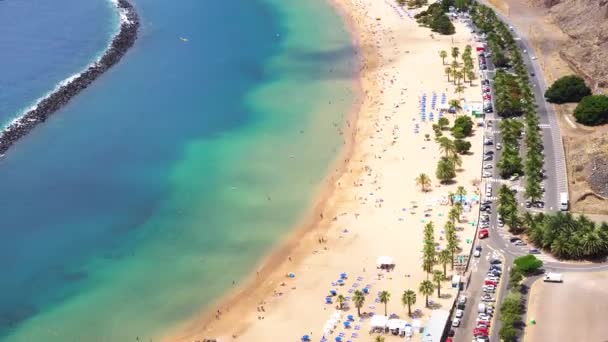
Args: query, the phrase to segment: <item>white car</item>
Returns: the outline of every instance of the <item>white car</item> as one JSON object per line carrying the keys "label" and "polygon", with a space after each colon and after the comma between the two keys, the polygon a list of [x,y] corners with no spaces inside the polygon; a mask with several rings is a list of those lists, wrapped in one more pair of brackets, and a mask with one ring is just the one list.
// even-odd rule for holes
{"label": "white car", "polygon": [[493,167],[493,165],[491,164],[485,164],[483,167],[483,169],[487,169],[486,170],[494,168]]}
{"label": "white car", "polygon": [[467,299],[467,297],[463,295],[459,297],[459,301],[458,302],[459,304],[463,304],[464,305],[466,303]]}
{"label": "white car", "polygon": [[474,257],[480,257],[481,253],[479,250],[475,250],[473,254]]}
{"label": "white car", "polygon": [[452,321],[452,327],[459,327],[460,323],[460,319],[456,318]]}
{"label": "white car", "polygon": [[456,309],[455,316],[457,318],[462,318],[464,313],[464,311],[460,309],[458,309],[457,311]]}
{"label": "white car", "polygon": [[500,142],[496,144],[496,150],[501,150],[502,146],[502,145]]}
{"label": "white car", "polygon": [[482,175],[482,177],[486,178],[491,177],[492,177],[492,172],[486,171],[484,171]]}
{"label": "white car", "polygon": [[490,280],[495,282],[499,282],[500,281],[500,277],[492,275],[491,275],[487,277],[486,276],[486,280]]}
{"label": "white car", "polygon": [[488,321],[492,318],[488,315],[483,313],[480,313],[478,316],[480,320]]}
{"label": "white car", "polygon": [[519,179],[519,175],[518,174],[514,174],[508,179],[511,181],[515,181]]}

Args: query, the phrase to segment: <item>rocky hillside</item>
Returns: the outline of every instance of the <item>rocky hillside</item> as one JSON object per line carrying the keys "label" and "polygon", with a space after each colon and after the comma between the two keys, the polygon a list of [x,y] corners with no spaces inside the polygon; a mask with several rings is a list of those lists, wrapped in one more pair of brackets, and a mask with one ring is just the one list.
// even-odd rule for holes
{"label": "rocky hillside", "polygon": [[561,28],[566,34],[572,38],[568,45],[561,52],[562,56],[571,66],[576,71],[587,78],[591,83],[603,88],[608,88],[608,0],[535,0],[547,6]]}

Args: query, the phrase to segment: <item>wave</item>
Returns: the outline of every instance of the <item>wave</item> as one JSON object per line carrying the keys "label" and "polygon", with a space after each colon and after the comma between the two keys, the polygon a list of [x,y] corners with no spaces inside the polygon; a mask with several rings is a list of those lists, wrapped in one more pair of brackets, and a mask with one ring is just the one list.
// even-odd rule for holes
{"label": "wave", "polygon": [[71,76],[59,83],[57,87],[46,96],[39,100],[22,114],[10,122],[0,133],[0,154],[4,154],[9,148],[21,138],[26,135],[37,125],[47,120],[49,116],[65,105],[72,98],[88,87],[91,83],[118,62],[135,43],[140,25],[139,18],[135,9],[128,0],[109,0],[117,9],[120,20],[120,27],[102,56],[88,66],[83,72]]}

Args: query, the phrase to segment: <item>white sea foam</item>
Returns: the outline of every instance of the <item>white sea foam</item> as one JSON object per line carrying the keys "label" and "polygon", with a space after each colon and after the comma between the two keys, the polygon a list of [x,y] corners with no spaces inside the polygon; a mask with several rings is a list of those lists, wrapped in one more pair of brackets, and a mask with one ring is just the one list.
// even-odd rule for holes
{"label": "white sea foam", "polygon": [[60,89],[60,88],[68,85],[92,67],[96,66],[100,63],[101,59],[111,47],[115,38],[120,32],[122,28],[122,25],[132,25],[133,23],[128,17],[128,12],[119,6],[118,0],[108,0],[114,6],[118,13],[120,21],[118,29],[108,44],[108,45],[101,55],[93,62],[86,66],[83,71],[72,75],[63,80],[56,85],[55,88],[36,100],[33,105],[30,106],[24,110],[16,117],[5,126],[0,134],[0,138],[4,133],[4,132],[12,128],[21,126],[25,115],[38,107],[42,101],[49,97]]}

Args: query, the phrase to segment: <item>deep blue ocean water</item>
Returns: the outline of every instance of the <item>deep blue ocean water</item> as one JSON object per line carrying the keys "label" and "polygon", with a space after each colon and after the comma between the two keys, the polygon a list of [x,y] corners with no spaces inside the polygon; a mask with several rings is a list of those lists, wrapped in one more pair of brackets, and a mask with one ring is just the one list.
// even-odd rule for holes
{"label": "deep blue ocean water", "polygon": [[[233,279],[241,279],[261,255],[300,218],[341,143],[331,123],[342,121],[351,104],[352,47],[339,19],[322,0],[297,5],[271,0],[183,0],[179,1],[141,0],[134,2],[143,22],[139,39],[125,59],[28,136],[12,147],[0,162],[0,341],[127,341],[137,336],[154,337],[198,311],[225,290]],[[0,3],[0,120],[6,123],[65,78],[81,70],[104,50],[116,29],[117,15],[106,0],[5,0]],[[336,79],[322,76],[330,69],[341,75]],[[316,14],[317,23],[295,16]],[[296,159],[288,155],[303,150]]]}

